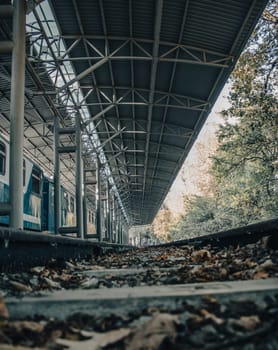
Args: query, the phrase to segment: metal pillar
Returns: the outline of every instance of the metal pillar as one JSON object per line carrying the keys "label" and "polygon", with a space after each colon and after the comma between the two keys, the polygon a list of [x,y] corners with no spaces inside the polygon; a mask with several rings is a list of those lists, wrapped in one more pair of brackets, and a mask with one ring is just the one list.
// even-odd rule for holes
{"label": "metal pillar", "polygon": [[119,239],[118,224],[118,203],[115,199],[114,204],[115,202],[115,243],[119,243]]}
{"label": "metal pillar", "polygon": [[121,245],[123,243],[123,239],[122,234],[123,233],[122,230],[123,229],[122,224],[122,213],[120,207],[119,210],[119,238],[118,240]]}
{"label": "metal pillar", "polygon": [[109,181],[107,181],[106,195],[107,215],[107,239],[110,243],[111,239],[111,219],[110,214],[111,210],[110,203],[110,198],[109,185]]}
{"label": "metal pillar", "polygon": [[22,175],[23,153],[24,125],[24,98],[25,76],[25,28],[26,0],[14,0],[13,34],[13,42],[14,44],[12,56],[12,68],[11,91],[10,139],[10,199],[11,205],[10,222],[10,226],[16,229],[23,229],[23,179]]}
{"label": "metal pillar", "polygon": [[77,114],[76,119],[76,135],[75,139],[76,147],[76,174],[75,181],[76,203],[76,216],[77,236],[80,238],[84,239],[84,235],[83,212],[83,172],[82,155],[81,132],[81,128],[79,119]]}
{"label": "metal pillar", "polygon": [[98,158],[97,157],[96,166],[96,209],[96,231],[97,237],[99,240],[100,242],[101,238],[101,228],[102,224],[101,215],[101,186],[100,167],[100,162]]}
{"label": "metal pillar", "polygon": [[113,243],[115,243],[115,226],[116,228],[115,223],[116,219],[115,218],[115,196],[116,195],[112,194],[111,216],[112,216],[111,223],[111,228],[112,226],[111,233],[111,238]]}
{"label": "metal pillar", "polygon": [[86,173],[84,165],[84,159],[83,162],[83,185],[84,189],[83,198],[83,228],[84,238],[86,238],[88,233],[87,226],[88,219],[87,202],[87,194]]}
{"label": "metal pillar", "polygon": [[54,122],[54,230],[55,234],[58,234],[59,229],[61,225],[61,202],[60,181],[60,158],[58,150],[60,145],[59,144],[59,118],[55,115]]}

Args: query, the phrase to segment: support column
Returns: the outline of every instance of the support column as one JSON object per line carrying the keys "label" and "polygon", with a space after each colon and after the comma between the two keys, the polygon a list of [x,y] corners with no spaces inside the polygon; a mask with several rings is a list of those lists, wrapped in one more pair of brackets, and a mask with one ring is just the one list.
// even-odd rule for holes
{"label": "support column", "polygon": [[111,240],[111,223],[110,225],[111,220],[110,213],[111,209],[110,204],[110,198],[109,185],[109,181],[107,181],[106,197],[107,213],[107,239],[109,243]]}
{"label": "support column", "polygon": [[54,233],[58,235],[58,231],[61,226],[61,202],[60,181],[60,158],[58,150],[60,145],[59,144],[59,119],[56,115],[54,118]]}
{"label": "support column", "polygon": [[116,225],[115,208],[115,196],[113,192],[112,197],[112,242],[115,243],[116,241]]}
{"label": "support column", "polygon": [[122,235],[123,233],[122,218],[122,212],[120,207],[119,209],[119,243],[121,244],[123,243],[123,239]]}
{"label": "support column", "polygon": [[10,227],[17,229],[23,229],[23,178],[22,174],[23,158],[24,123],[24,98],[25,76],[25,32],[26,10],[26,0],[14,0],[14,6],[13,29],[13,42],[14,44],[12,56],[12,68],[11,91],[10,139],[10,201],[11,205],[10,222]]}
{"label": "support column", "polygon": [[96,231],[97,237],[99,240],[100,242],[101,238],[101,228],[102,224],[101,219],[101,186],[100,167],[100,162],[98,158],[97,157],[96,164]]}
{"label": "support column", "polygon": [[86,238],[88,233],[87,228],[88,219],[87,204],[87,187],[86,180],[87,182],[86,176],[86,172],[84,168],[85,168],[84,164],[84,160],[82,161],[83,167],[83,188],[84,186],[83,195],[83,222],[84,238]]}
{"label": "support column", "polygon": [[84,239],[84,235],[83,212],[83,175],[82,154],[81,131],[81,129],[78,114],[76,117],[76,140],[75,138],[76,146],[76,175],[75,179],[76,197],[76,216],[77,236],[80,238]]}
{"label": "support column", "polygon": [[119,233],[118,226],[119,228],[118,215],[118,203],[116,199],[116,197],[114,202],[115,204],[115,243],[119,243]]}

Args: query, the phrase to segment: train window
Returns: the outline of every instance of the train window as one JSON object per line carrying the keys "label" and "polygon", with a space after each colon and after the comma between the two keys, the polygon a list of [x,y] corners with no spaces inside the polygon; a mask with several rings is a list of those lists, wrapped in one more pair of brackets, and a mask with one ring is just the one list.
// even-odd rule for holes
{"label": "train window", "polygon": [[6,147],[4,143],[0,142],[0,175],[5,175],[6,169]]}
{"label": "train window", "polygon": [[90,211],[88,211],[88,222],[91,223],[92,223],[92,212]]}
{"label": "train window", "polygon": [[26,184],[26,162],[24,158],[23,160],[23,186],[27,185]]}
{"label": "train window", "polygon": [[69,198],[68,193],[64,192],[64,208],[67,210],[69,210]]}
{"label": "train window", "polygon": [[70,197],[70,212],[72,212],[73,214],[74,210],[74,198],[72,197]]}
{"label": "train window", "polygon": [[32,192],[39,194],[40,194],[41,175],[41,170],[36,168],[33,168],[32,173]]}

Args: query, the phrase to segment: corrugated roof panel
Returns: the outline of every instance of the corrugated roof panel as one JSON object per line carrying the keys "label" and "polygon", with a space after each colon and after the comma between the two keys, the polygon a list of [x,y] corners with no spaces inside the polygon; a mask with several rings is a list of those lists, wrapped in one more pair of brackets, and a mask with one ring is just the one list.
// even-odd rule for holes
{"label": "corrugated roof panel", "polygon": [[132,11],[133,33],[134,38],[142,38],[153,39],[153,26],[154,22],[155,4],[156,2],[153,0],[142,0],[140,1],[132,1]]}
{"label": "corrugated roof panel", "polygon": [[[219,93],[236,63],[228,57],[216,65],[214,60],[230,55],[237,59],[267,1],[261,0],[162,0],[162,17],[157,16],[156,7],[159,2],[155,0],[90,0],[49,0],[62,36],[72,36],[64,40],[66,48],[70,48],[76,38],[83,38],[68,54],[75,74],[85,73],[79,81],[83,95],[94,89],[85,99],[90,116],[94,116],[109,105],[109,101],[124,96],[116,105],[98,119],[97,130],[103,143],[119,128],[125,127],[125,131],[106,144],[104,151],[113,169],[118,163],[130,174],[135,175],[130,178],[125,190],[129,191],[128,206],[134,211],[130,214],[131,221],[140,224],[150,223],[166,195]],[[25,117],[26,123],[35,122],[37,126],[28,133],[26,128],[26,137],[36,136],[35,145],[31,139],[26,142],[31,149],[45,143],[46,147],[41,159],[45,160],[51,153],[52,141],[43,138],[38,142],[37,137],[43,132],[42,125],[46,119],[50,121],[54,114],[58,114],[64,124],[71,125],[70,109],[60,103],[56,96],[43,92],[55,89],[43,65],[38,68],[29,64],[26,74],[26,85],[29,89],[25,99],[28,104]],[[0,24],[0,39],[5,40],[11,36],[11,21],[2,20]],[[10,75],[10,66],[11,56],[0,55],[0,72]],[[0,120],[4,126],[9,116],[9,105],[6,98],[0,97],[1,108],[5,110]],[[93,66],[102,57],[113,53],[114,57],[100,67],[86,74],[86,70]],[[1,79],[0,88],[6,93],[10,87],[9,82]],[[69,158],[65,164],[71,173],[72,164]],[[115,176],[116,182],[122,183],[122,178]],[[176,44],[186,45],[176,50]],[[70,90],[64,89],[65,99]],[[119,154],[117,160],[113,159],[114,154]],[[32,91],[41,93],[36,96]],[[40,126],[36,121],[41,120]]]}
{"label": "corrugated roof panel", "polygon": [[105,20],[107,31],[107,36],[123,36],[125,37],[130,35],[129,11],[128,2],[125,0],[121,0],[113,1],[107,0],[103,2],[103,12]]}

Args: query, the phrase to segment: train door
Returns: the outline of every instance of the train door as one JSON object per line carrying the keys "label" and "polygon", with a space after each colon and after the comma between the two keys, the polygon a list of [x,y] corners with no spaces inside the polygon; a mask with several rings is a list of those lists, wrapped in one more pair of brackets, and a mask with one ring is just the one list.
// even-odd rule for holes
{"label": "train door", "polygon": [[50,233],[54,233],[54,184],[51,182],[46,178],[44,178],[43,181],[42,202],[42,214],[41,216],[42,230]]}
{"label": "train door", "polygon": [[39,167],[28,160],[25,160],[25,171],[22,172],[25,173],[25,178],[24,183],[25,181],[24,192],[24,216],[23,214],[24,222],[24,228],[32,230],[41,230],[41,216],[42,194],[42,171]]}
{"label": "train door", "polygon": [[[9,166],[8,162],[9,158],[9,153],[8,144],[2,140],[0,140],[0,202],[4,202],[5,203],[9,202]],[[0,216],[0,224],[4,225],[8,225],[9,221],[9,217],[6,215],[2,215],[4,216]]]}

